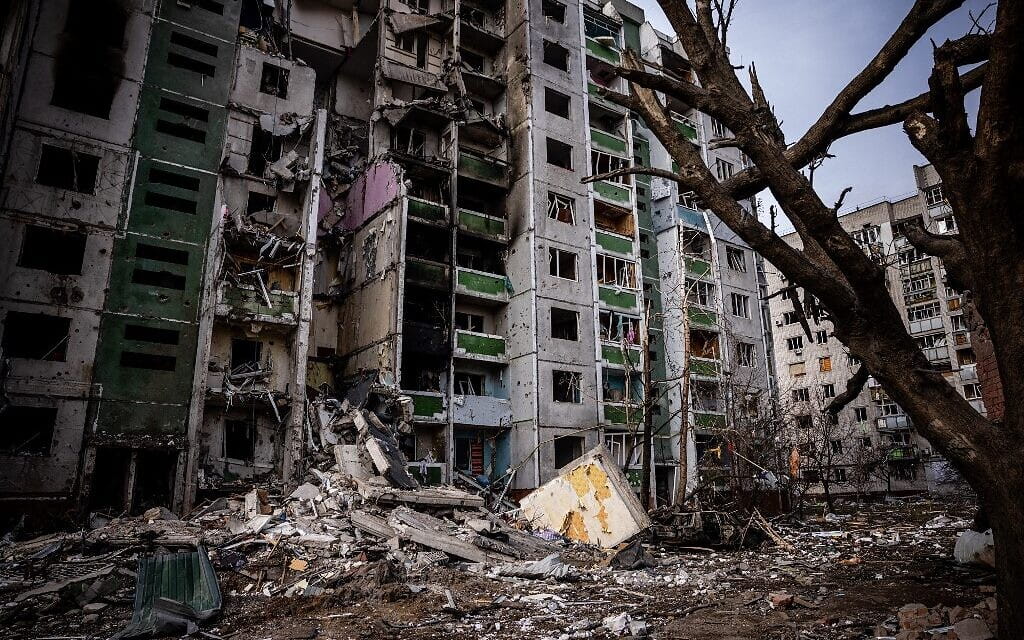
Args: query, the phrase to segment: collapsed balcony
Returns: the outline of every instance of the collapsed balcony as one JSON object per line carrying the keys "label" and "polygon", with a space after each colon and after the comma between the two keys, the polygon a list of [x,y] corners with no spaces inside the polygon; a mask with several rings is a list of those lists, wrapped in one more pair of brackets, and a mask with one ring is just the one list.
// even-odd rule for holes
{"label": "collapsed balcony", "polygon": [[226,250],[224,254],[220,281],[217,288],[215,314],[231,321],[244,323],[259,322],[277,325],[293,326],[297,324],[299,294],[296,290],[302,243],[285,241],[273,235],[260,246],[255,244],[264,237],[253,233],[242,233],[230,236],[225,234]]}

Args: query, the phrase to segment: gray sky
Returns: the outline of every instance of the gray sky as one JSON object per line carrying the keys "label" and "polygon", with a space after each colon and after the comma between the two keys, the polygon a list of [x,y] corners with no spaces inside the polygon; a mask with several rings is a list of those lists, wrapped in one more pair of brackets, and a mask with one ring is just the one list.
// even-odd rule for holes
{"label": "gray sky", "polygon": [[[734,64],[756,63],[758,75],[790,141],[798,139],[842,87],[859,71],[891,34],[913,3],[909,0],[739,0],[729,38]],[[846,185],[855,187],[847,197],[844,210],[909,193],[915,188],[911,165],[927,162],[909,143],[899,124],[849,137],[834,144],[830,150],[836,156],[815,173],[815,185],[823,200],[830,205]],[[858,106],[856,111],[902,101],[925,91],[932,61],[931,39],[937,43],[964,35],[971,26],[968,9],[977,16],[990,0],[967,0],[962,8],[938,23],[911,51],[891,76]],[[674,33],[655,0],[631,0],[645,9],[649,21],[666,33]],[[977,108],[978,91],[968,97],[968,108],[972,118]],[[986,12],[982,24],[988,24],[995,16],[995,6]],[[772,201],[769,193],[762,196],[763,204]]]}

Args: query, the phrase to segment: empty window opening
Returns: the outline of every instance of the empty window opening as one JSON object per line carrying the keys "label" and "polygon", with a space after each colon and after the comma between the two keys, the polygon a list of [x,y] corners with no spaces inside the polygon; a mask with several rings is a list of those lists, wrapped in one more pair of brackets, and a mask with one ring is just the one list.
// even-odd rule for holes
{"label": "empty window opening", "polygon": [[186,120],[182,123],[158,117],[155,126],[155,131],[195,142],[205,143],[207,131],[190,125],[194,122],[208,122],[210,112],[206,109],[168,98],[161,98],[159,107],[160,111],[182,117]]}
{"label": "empty window opening", "polygon": [[484,375],[468,372],[454,371],[454,393],[458,395],[463,395],[482,396],[486,395],[485,380]]}
{"label": "empty window opening", "polygon": [[542,14],[544,18],[561,24],[564,23],[565,19],[566,6],[562,3],[555,0],[543,0],[542,5]]}
{"label": "empty window opening", "polygon": [[89,194],[94,193],[100,157],[60,147],[43,144],[41,148],[40,162],[36,180],[37,184]]}
{"label": "empty window opening", "polygon": [[583,455],[584,439],[582,436],[566,436],[554,438],[555,469],[560,469],[570,464]]}
{"label": "empty window opening", "polygon": [[465,312],[455,311],[455,328],[463,330],[476,332],[480,333],[484,332],[484,319],[483,315]]}
{"label": "empty window opening", "polygon": [[635,402],[642,399],[642,381],[639,376],[635,376],[628,380],[624,371],[606,368],[602,370],[602,400],[606,402]]}
{"label": "empty window opening", "polygon": [[[591,167],[593,175],[603,174],[627,168],[629,165],[629,160],[600,151],[592,150],[591,155]],[[604,181],[620,184],[631,184],[630,176],[626,175],[607,177]]]}
{"label": "empty window opening", "polygon": [[429,8],[429,0],[401,0],[401,2],[412,9],[417,13],[423,14],[428,12]]}
{"label": "empty window opening", "polygon": [[252,175],[263,176],[267,165],[280,159],[282,151],[282,139],[264,130],[257,124],[253,126],[253,130],[247,167],[247,171]]}
{"label": "empty window opening", "polygon": [[[144,201],[146,205],[178,212],[195,215],[198,205],[197,200],[170,195],[147,189],[145,194]],[[198,192],[200,187],[200,180],[194,177],[153,167],[149,170],[148,179],[151,184],[161,185]]]}
{"label": "empty window opening", "polygon": [[395,151],[421,157],[426,156],[426,134],[419,130],[409,127],[399,126],[394,129],[391,148]]}
{"label": "empty window opening", "polygon": [[545,89],[545,111],[564,118],[569,118],[571,101],[571,97],[547,87]]}
{"label": "empty window opening", "polygon": [[57,407],[43,407],[8,405],[0,413],[0,455],[44,456],[50,453],[57,416]]}
{"label": "empty window opening", "polygon": [[479,54],[465,49],[460,49],[460,53],[462,62],[463,70],[469,71],[481,74],[485,73],[485,57]]}
{"label": "empty window opening", "polygon": [[543,60],[545,64],[556,68],[562,71],[568,71],[568,64],[569,50],[556,43],[545,40],[543,44]]}
{"label": "empty window opening", "polygon": [[582,374],[577,372],[558,370],[552,370],[552,399],[554,402],[573,403],[582,403],[581,387]]}
{"label": "empty window opening", "polygon": [[727,247],[726,250],[729,269],[739,272],[747,273],[747,268],[745,256],[745,252],[741,249],[732,247]]}
{"label": "empty window opening", "polygon": [[262,66],[262,71],[260,83],[260,92],[280,98],[286,98],[287,94],[289,78],[289,70],[279,66],[264,62]]}
{"label": "empty window opening", "polygon": [[3,323],[4,329],[2,344],[5,357],[62,362],[66,360],[67,346],[70,336],[70,319],[48,315],[9,311]]}
{"label": "empty window opening", "polygon": [[574,281],[578,279],[577,272],[577,256],[574,252],[551,248],[549,251],[549,272],[551,276]]}
{"label": "empty window opening", "polygon": [[719,181],[727,180],[733,176],[735,168],[733,164],[718,157],[715,161],[715,173]]}
{"label": "empty window opening", "polygon": [[572,171],[573,170],[572,153],[572,147],[565,143],[550,138],[546,138],[546,142],[547,162],[555,166]]}
{"label": "empty window opening", "polygon": [[631,261],[599,253],[596,258],[596,268],[597,280],[599,284],[615,286],[622,288],[637,289],[636,270],[636,264]]}
{"label": "empty window opening", "polygon": [[96,510],[115,510],[119,512],[124,510],[128,499],[127,482],[132,461],[132,450],[120,448],[100,448],[96,450],[95,461],[90,490],[90,508]]}
{"label": "empty window opening", "polygon": [[795,336],[786,339],[787,350],[793,351],[798,350],[803,348],[803,336]]}
{"label": "empty window opening", "polygon": [[[167,63],[171,66],[185,70],[194,72],[207,77],[214,77],[216,72],[216,66],[209,63],[173,50],[167,53]],[[170,36],[170,43],[190,50],[195,53],[216,58],[218,47],[178,32],[172,32]]]}
{"label": "empty window opening", "polygon": [[200,178],[154,167],[151,167],[148,173],[148,178],[149,182],[188,190],[198,192],[200,188]]}
{"label": "empty window opening", "polygon": [[754,365],[755,359],[755,345],[751,343],[738,342],[736,346],[737,358],[737,365],[750,367]]}
{"label": "empty window opening", "polygon": [[834,384],[830,383],[822,384],[822,397],[826,399],[830,399],[835,397],[836,393]]}
{"label": "empty window opening", "polygon": [[136,246],[135,254],[136,258],[165,262],[185,266],[189,265],[189,255],[187,251],[168,248],[139,242]]}
{"label": "empty window opening", "polygon": [[810,394],[809,389],[805,388],[798,388],[791,391],[792,402],[809,402],[810,398]]}
{"label": "empty window opening", "polygon": [[718,360],[720,356],[720,344],[718,332],[695,329],[690,332],[688,345],[691,356],[695,357]]}
{"label": "empty window opening", "polygon": [[427,34],[420,32],[407,32],[398,36],[397,40],[397,44],[399,48],[408,53],[415,55],[416,60],[415,65],[419,68],[426,68],[428,55],[428,44],[429,40]]}
{"label": "empty window opening", "polygon": [[638,317],[634,317],[612,311],[599,311],[599,336],[601,340],[619,343],[623,341],[632,344],[636,343],[639,337],[640,322]]}
{"label": "empty window opening", "polygon": [[179,344],[180,331],[132,324],[126,324],[124,330],[124,338],[128,340],[168,345],[175,345]]}
{"label": "empty window opening", "polygon": [[122,351],[120,355],[120,367],[161,371],[174,371],[176,367],[176,357],[172,356],[146,353],[134,351]]}
{"label": "empty window opening", "polygon": [[236,338],[232,339],[231,352],[231,369],[235,370],[241,367],[248,367],[259,368],[261,360],[262,346],[262,342],[246,339]]}
{"label": "empty window opening", "polygon": [[868,418],[868,413],[866,407],[855,407],[853,411],[854,411],[854,420],[859,423],[867,422]]}
{"label": "empty window opening", "polygon": [[576,205],[575,200],[569,197],[550,192],[548,194],[548,217],[555,220],[574,226],[576,219]]}
{"label": "empty window opening", "polygon": [[60,275],[81,275],[87,237],[83,232],[67,231],[32,225],[26,225],[18,266],[31,269],[37,269]]}
{"label": "empty window opening", "polygon": [[551,338],[563,340],[574,341],[579,341],[579,312],[556,308],[551,308]]}
{"label": "empty window opening", "polygon": [[585,35],[606,46],[617,48],[619,47],[619,36],[620,28],[618,24],[602,16],[589,13],[584,13],[584,19]]}
{"label": "empty window opening", "polygon": [[828,332],[825,330],[817,330],[814,335],[815,342],[818,344],[827,344],[828,340]]}
{"label": "empty window opening", "polygon": [[731,313],[733,316],[745,318],[750,318],[749,300],[749,296],[734,293],[730,293]]}
{"label": "empty window opening", "polygon": [[54,88],[50,103],[55,106],[104,119],[109,118],[112,103],[124,74],[125,30],[128,18],[127,4],[116,0],[96,0],[91,2],[80,1],[69,3],[68,15],[58,52],[54,61]]}
{"label": "empty window opening", "polygon": [[159,271],[155,270],[140,268],[134,268],[131,280],[134,284],[164,288],[182,291],[185,290],[187,281],[184,275],[174,273],[164,270]]}
{"label": "empty window opening", "polygon": [[276,204],[276,196],[257,192],[250,191],[247,198],[246,213],[250,215],[255,213],[264,212],[274,212]]}
{"label": "empty window opening", "polygon": [[178,451],[160,451],[138,450],[136,454],[136,470],[131,513],[139,514],[154,506],[167,506],[171,504],[178,457]]}
{"label": "empty window opening", "polygon": [[702,280],[686,279],[685,288],[685,293],[689,303],[707,307],[713,307],[717,299],[717,291],[714,284]]}
{"label": "empty window opening", "polygon": [[248,462],[252,462],[255,457],[256,431],[256,423],[251,420],[225,420],[223,434],[223,458]]}

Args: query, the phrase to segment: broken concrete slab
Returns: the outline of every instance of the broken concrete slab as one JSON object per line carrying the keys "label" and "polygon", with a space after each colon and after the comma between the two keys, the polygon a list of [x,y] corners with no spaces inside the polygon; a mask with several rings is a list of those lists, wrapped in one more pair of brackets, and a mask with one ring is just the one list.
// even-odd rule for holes
{"label": "broken concrete slab", "polygon": [[651,526],[651,521],[634,493],[627,479],[604,446],[600,444],[566,467],[560,475],[531,493],[521,500],[523,517],[536,528],[555,530],[570,539],[607,548],[617,545]]}
{"label": "broken concrete slab", "polygon": [[475,495],[453,488],[427,488],[423,487],[413,490],[404,490],[378,485],[368,481],[356,478],[356,483],[362,498],[373,502],[410,504],[415,505],[481,507],[485,506],[485,501],[483,497]]}

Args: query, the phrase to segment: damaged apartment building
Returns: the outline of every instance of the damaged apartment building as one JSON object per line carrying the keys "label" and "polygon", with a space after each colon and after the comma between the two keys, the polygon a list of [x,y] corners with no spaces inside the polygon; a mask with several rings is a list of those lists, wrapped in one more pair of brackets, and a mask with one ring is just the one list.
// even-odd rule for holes
{"label": "damaged apartment building", "polygon": [[[986,403],[1002,401],[997,381],[979,380],[978,356],[975,351],[976,327],[972,326],[963,292],[949,286],[942,261],[915,248],[903,233],[906,225],[919,222],[934,234],[956,233],[956,222],[942,191],[941,179],[931,165],[913,166],[916,189],[912,194],[895,201],[883,200],[840,216],[841,225],[872,258],[885,266],[887,285],[897,309],[902,313],[909,333],[933,367],[982,414],[987,415]],[[909,492],[941,489],[954,478],[947,464],[916,429],[911,419],[870,376],[861,393],[839,413],[835,440],[828,443],[834,453],[833,492]],[[791,297],[774,295],[770,300],[780,402],[793,417],[798,431],[817,418],[813,415],[844,389],[860,364],[835,338],[827,318],[815,311],[816,304],[797,289],[801,308],[806,310],[811,336],[801,325]],[[866,460],[883,461],[859,489],[854,482],[858,464]],[[777,292],[788,284],[773,267],[768,275],[771,292]],[[810,469],[801,472],[812,486],[820,470]],[[792,232],[783,239],[799,247],[799,236]]]}
{"label": "damaged apartment building", "polygon": [[[671,167],[669,155],[637,117],[606,99],[603,91],[627,92],[613,72],[625,47],[644,52],[653,70],[686,78],[692,73],[680,44],[653,29],[634,4],[537,0],[526,4],[428,0],[384,6],[341,68],[336,108],[363,146],[365,166],[334,204],[319,244],[324,274],[314,315],[317,350],[330,355],[338,386],[352,385],[366,376],[397,384],[414,402],[415,423],[403,446],[424,481],[439,481],[460,474],[485,482],[509,479],[517,492],[537,487],[593,445],[605,443],[639,489],[644,408],[649,404],[655,433],[651,485],[663,501],[675,492],[682,415],[700,427],[689,440],[691,466],[722,432],[728,415],[725,379],[734,372],[751,383],[745,393],[760,398],[769,389],[759,259],[741,241],[672,185],[627,176],[584,185],[581,178],[635,164]],[[669,104],[682,134],[703,149],[718,125],[686,104]],[[719,150],[707,155],[723,179],[743,167],[737,150]],[[656,402],[645,403],[642,371],[650,366]],[[696,392],[684,402],[680,380],[690,365]],[[684,308],[694,322],[685,333],[678,320]],[[680,293],[687,285],[701,292],[688,297]],[[696,253],[684,260],[678,251],[691,248]],[[347,154],[340,165],[357,166]],[[694,350],[692,363],[681,353]]]}
{"label": "damaged apartment building", "polygon": [[[690,466],[717,442],[738,396],[746,406],[769,390],[771,345],[761,300],[761,259],[674,184],[628,176],[584,185],[582,178],[632,164],[671,168],[669,155],[638,118],[602,96],[627,87],[612,72],[626,46],[642,53],[651,70],[681,78],[692,73],[679,43],[650,27],[641,9],[627,2],[450,0],[17,0],[5,8],[1,120],[4,163],[0,213],[5,241],[0,265],[3,333],[0,498],[134,511],[156,504],[187,507],[198,492],[228,490],[260,479],[292,480],[306,450],[313,397],[355,398],[371,384],[392,385],[412,399],[415,422],[402,444],[414,473],[430,484],[463,475],[482,483],[511,478],[514,491],[533,489],[597,443],[606,444],[638,488],[641,484],[641,428],[646,416],[654,423],[652,485],[662,501],[673,496],[684,415]],[[682,134],[699,147],[722,180],[745,166],[737,150],[707,148],[722,127],[686,104],[669,104]],[[750,381],[740,394],[726,380]],[[646,389],[641,381],[646,367],[655,383]]]}

